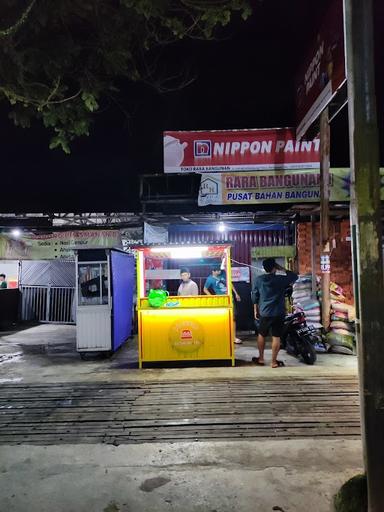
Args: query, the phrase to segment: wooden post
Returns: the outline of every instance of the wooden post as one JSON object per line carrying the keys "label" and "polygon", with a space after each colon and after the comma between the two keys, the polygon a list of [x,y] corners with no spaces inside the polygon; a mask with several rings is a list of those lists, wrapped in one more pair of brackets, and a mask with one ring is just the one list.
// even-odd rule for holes
{"label": "wooden post", "polygon": [[[329,179],[330,157],[330,131],[328,109],[327,107],[322,113],[320,117],[320,254],[323,262],[330,259],[329,212],[329,200],[330,192]],[[330,269],[326,271],[322,270],[321,282],[322,300],[322,325],[327,329],[330,323]]]}
{"label": "wooden post", "polygon": [[380,186],[379,156],[374,71],[373,19],[372,0],[344,0],[348,89],[349,126],[351,173],[351,221],[352,247],[357,252],[353,256],[355,264],[355,290],[357,290],[357,320],[360,392],[364,457],[368,481],[368,490],[369,512],[382,512],[384,508],[384,364],[383,336],[384,299]]}
{"label": "wooden post", "polygon": [[312,298],[315,299],[317,298],[317,281],[316,270],[318,262],[316,259],[316,250],[317,246],[316,233],[316,218],[313,214],[311,217],[311,256],[312,278]]}

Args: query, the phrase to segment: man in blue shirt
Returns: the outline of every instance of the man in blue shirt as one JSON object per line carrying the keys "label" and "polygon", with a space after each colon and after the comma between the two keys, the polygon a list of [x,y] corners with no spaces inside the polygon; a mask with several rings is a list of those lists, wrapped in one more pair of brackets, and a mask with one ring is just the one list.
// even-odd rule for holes
{"label": "man in blue shirt", "polygon": [[8,287],[6,279],[6,275],[4,274],[0,274],[0,289],[6,289]]}
{"label": "man in blue shirt", "polygon": [[[207,277],[203,290],[205,294],[210,295],[223,295],[227,294],[227,288],[225,272],[220,268],[220,264],[212,268],[211,275]],[[236,333],[236,319],[238,311],[237,302],[241,301],[240,295],[238,293],[233,284],[232,283],[233,301],[234,327],[234,333]],[[240,344],[243,342],[235,335],[234,343]]]}
{"label": "man in blue shirt", "polygon": [[210,276],[208,276],[204,285],[204,293],[208,295],[223,295],[227,294],[227,287],[226,282],[225,275],[222,271],[219,265],[213,267]]}
{"label": "man in blue shirt", "polygon": [[[283,268],[271,257],[263,261],[263,266],[266,273],[256,278],[254,292],[255,318],[260,320],[258,338],[258,344],[259,356],[251,359],[259,365],[264,365],[265,338],[271,331],[272,337],[272,360],[271,364],[272,368],[277,368],[285,364],[277,359],[278,353],[280,349],[280,339],[284,322],[285,314],[285,292],[287,288],[295,282],[298,278],[297,274]],[[285,275],[276,274],[277,270],[285,272]]]}

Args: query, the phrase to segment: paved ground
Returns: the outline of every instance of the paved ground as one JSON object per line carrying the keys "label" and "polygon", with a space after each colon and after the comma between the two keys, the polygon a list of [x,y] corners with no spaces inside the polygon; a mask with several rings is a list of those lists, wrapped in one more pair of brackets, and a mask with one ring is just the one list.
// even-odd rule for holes
{"label": "paved ground", "polygon": [[[182,367],[154,368],[138,369],[137,358],[137,342],[133,338],[111,358],[105,358],[98,356],[90,356],[88,361],[82,361],[75,350],[75,326],[41,325],[0,337],[0,382],[6,383],[29,382],[43,382],[112,381],[116,380],[131,381],[195,380],[225,378],[233,379],[254,378],[279,378],[283,375],[298,377],[341,375],[357,375],[357,359],[353,356],[347,356],[335,354],[318,354],[318,360],[314,366],[308,366],[282,351],[280,357],[287,364],[286,368],[273,370],[269,367],[255,367],[251,362],[252,356],[256,354],[256,342],[254,336],[245,337],[245,344],[236,346],[236,367],[191,364]],[[266,357],[270,359],[270,351],[266,350]]]}
{"label": "paved ground", "polygon": [[31,446],[1,447],[0,452],[0,474],[1,510],[8,512],[170,512],[270,512],[274,510],[286,512],[331,512],[332,497],[343,482],[362,469],[360,441],[297,440],[293,441],[266,441],[250,442],[149,444],[110,446],[96,445],[54,446],[47,447]]}
{"label": "paved ground", "polygon": [[[341,435],[336,438],[332,433],[326,438],[322,437],[306,439],[238,440],[186,442],[179,441],[113,445],[81,443],[60,445],[40,446],[28,444],[11,445],[3,444],[0,448],[0,510],[11,512],[145,512],[149,510],[187,512],[267,512],[271,511],[296,512],[331,512],[332,497],[342,483],[363,468],[360,440]],[[349,392],[345,386],[349,382],[356,382],[356,357],[321,354],[315,367],[309,367],[282,353],[288,367],[277,370],[256,367],[248,363],[255,352],[253,339],[236,348],[237,367],[223,367],[154,368],[138,371],[135,341],[131,342],[110,359],[96,358],[82,362],[74,350],[74,328],[70,326],[52,326],[46,325],[3,336],[0,340],[0,381],[12,400],[26,386],[24,401],[38,388],[42,391],[39,399],[47,402],[57,388],[73,390],[75,385],[108,390],[108,386],[134,386],[134,382],[145,392],[146,387],[171,386],[180,398],[177,409],[171,411],[181,423],[187,411],[192,412],[189,420],[198,421],[197,411],[189,406],[190,399],[176,390],[189,388],[195,382],[205,382],[211,390],[221,381],[229,380],[236,389],[246,383],[251,392],[242,392],[242,402],[235,392],[227,391],[226,400],[231,399],[233,410],[223,414],[233,418],[235,408],[258,419],[261,413],[255,405],[244,411],[246,394],[262,394],[263,386],[298,386],[294,394],[304,397],[315,381],[332,386],[335,406],[327,411],[336,417],[341,411],[341,393],[346,401],[349,393],[356,402],[356,389]],[[356,405],[347,402],[343,406],[348,418],[356,420]],[[322,403],[315,398],[312,416],[321,416]],[[60,404],[73,399],[70,391],[64,391]],[[287,401],[286,411],[297,411],[293,398],[291,406]],[[122,414],[123,408],[118,407],[114,397],[114,414]],[[56,403],[50,414],[62,414]],[[323,395],[332,406],[329,394],[325,389]],[[210,402],[217,408],[218,396]],[[275,399],[269,396],[269,402],[276,407]],[[32,410],[33,415],[42,416],[38,411]]]}

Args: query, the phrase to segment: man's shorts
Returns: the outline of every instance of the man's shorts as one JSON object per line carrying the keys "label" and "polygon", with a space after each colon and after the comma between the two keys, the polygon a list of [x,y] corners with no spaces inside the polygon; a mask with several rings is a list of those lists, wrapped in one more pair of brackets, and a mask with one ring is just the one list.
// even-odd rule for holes
{"label": "man's shorts", "polygon": [[259,325],[259,334],[263,336],[268,336],[271,331],[272,337],[281,337],[284,323],[284,317],[277,316],[279,317],[273,316],[275,317],[261,317]]}

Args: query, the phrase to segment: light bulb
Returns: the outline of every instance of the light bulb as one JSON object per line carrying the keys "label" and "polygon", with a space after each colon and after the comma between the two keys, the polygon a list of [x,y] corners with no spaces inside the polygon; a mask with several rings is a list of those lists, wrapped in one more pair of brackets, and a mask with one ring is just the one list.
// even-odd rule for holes
{"label": "light bulb", "polygon": [[21,233],[20,229],[19,229],[16,228],[11,231],[11,235],[16,238],[20,237]]}

